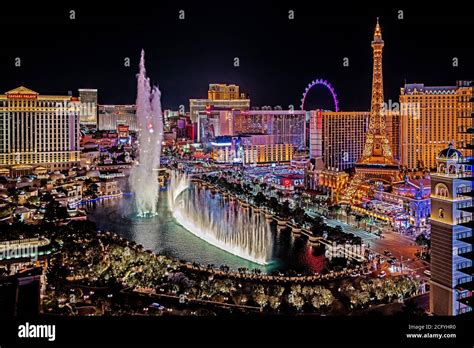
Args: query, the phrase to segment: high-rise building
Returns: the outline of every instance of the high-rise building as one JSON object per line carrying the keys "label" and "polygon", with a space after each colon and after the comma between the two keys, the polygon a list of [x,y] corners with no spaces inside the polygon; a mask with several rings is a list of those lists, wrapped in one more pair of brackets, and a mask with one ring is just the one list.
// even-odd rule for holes
{"label": "high-rise building", "polygon": [[80,111],[80,124],[86,126],[90,126],[97,127],[97,106],[98,94],[97,89],[79,89]]}
{"label": "high-rise building", "polygon": [[450,143],[460,146],[466,135],[458,132],[458,128],[465,126],[469,119],[456,117],[460,112],[469,116],[473,109],[465,101],[473,97],[473,88],[463,81],[458,81],[457,86],[426,86],[422,84],[406,84],[401,90],[400,100],[401,122],[401,164],[411,169],[419,167],[435,168],[436,155]]}
{"label": "high-rise building", "polygon": [[20,87],[0,95],[0,167],[9,168],[11,175],[19,175],[30,172],[36,167],[41,166],[53,170],[67,169],[79,164],[80,159],[79,144],[80,133],[79,126],[79,98],[68,96],[59,96],[43,95],[24,87]]}
{"label": "high-rise building", "polygon": [[290,163],[293,158],[294,148],[292,144],[284,143],[274,143],[272,137],[268,135],[258,134],[250,135],[226,136],[217,136],[210,144],[212,148],[212,157],[215,162],[220,163],[241,163],[247,166],[265,165],[277,163]]}
{"label": "high-rise building", "polygon": [[396,161],[400,161],[400,145],[401,131],[400,127],[401,125],[401,121],[400,112],[395,110],[389,110],[385,112],[385,117],[386,133],[389,143],[391,147],[393,157]]}
{"label": "high-rise building", "polygon": [[208,99],[190,99],[190,117],[192,122],[197,122],[199,113],[204,111],[223,110],[248,110],[250,107],[250,100],[242,93],[240,93],[240,87],[235,85],[215,84],[209,84]]}
{"label": "high-rise building", "polygon": [[234,125],[232,111],[228,110],[227,111],[221,110],[213,110],[211,111],[202,111],[198,112],[197,125],[198,132],[197,137],[197,142],[207,143],[216,137],[221,136],[230,136],[234,135]]}
{"label": "high-rise building", "polygon": [[369,116],[369,112],[336,112],[315,110],[310,112],[310,129],[309,133],[310,143],[310,158],[314,158],[321,157],[326,167],[331,169],[344,170],[349,169],[354,167],[358,159],[362,157],[368,125]]}
{"label": "high-rise building", "polygon": [[240,86],[232,84],[231,85],[221,84],[210,84],[208,91],[208,100],[223,100],[244,99],[245,95],[240,95]]}
{"label": "high-rise building", "polygon": [[306,147],[306,112],[301,110],[250,110],[246,111],[240,110],[235,110],[232,112],[233,128],[234,134],[258,134],[267,135],[273,139],[272,142],[276,144],[279,143],[285,144],[286,143],[292,144],[295,149]]}
{"label": "high-rise building", "polygon": [[130,131],[138,131],[138,127],[136,115],[136,105],[98,105],[98,129],[108,131],[116,131],[120,125],[128,126]]}
{"label": "high-rise building", "polygon": [[275,163],[287,163],[291,162],[295,148],[291,143],[275,143],[272,135],[253,134],[251,135],[244,135],[240,136],[241,144],[243,151],[243,165],[249,165],[268,164]]}
{"label": "high-rise building", "polygon": [[430,311],[436,315],[457,315],[472,311],[473,271],[472,260],[473,256],[472,245],[472,214],[473,210],[472,203],[472,195],[471,166],[466,164],[465,159],[462,153],[450,144],[438,154],[436,163],[437,169],[431,176],[431,274]]}

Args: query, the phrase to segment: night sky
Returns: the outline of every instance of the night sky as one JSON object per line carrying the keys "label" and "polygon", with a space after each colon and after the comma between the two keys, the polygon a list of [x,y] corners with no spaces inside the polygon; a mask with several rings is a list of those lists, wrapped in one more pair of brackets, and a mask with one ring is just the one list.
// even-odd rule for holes
{"label": "night sky", "polygon": [[[474,40],[472,26],[474,15],[459,5],[454,10],[446,6],[433,6],[417,9],[400,6],[382,8],[348,7],[339,2],[333,8],[316,4],[308,5],[308,1],[280,3],[239,1],[221,3],[196,1],[190,4],[179,1],[153,3],[149,1],[102,7],[98,1],[89,5],[85,3],[40,8],[22,5],[1,11],[0,18],[2,37],[0,55],[0,93],[24,85],[42,94],[66,94],[70,91],[77,95],[77,88],[98,88],[100,104],[134,103],[140,49],[145,48],[148,74],[161,88],[163,108],[176,109],[183,103],[188,110],[188,99],[206,97],[208,83],[237,83],[251,98],[252,106],[280,105],[285,109],[291,104],[298,108],[304,87],[312,80],[320,77],[329,81],[338,93],[341,110],[369,110],[372,72],[372,50],[370,46],[377,16],[379,16],[385,43],[384,54],[384,73],[385,99],[398,100],[399,90],[404,82],[422,82],[428,85],[453,85],[457,79],[474,79]],[[316,107],[332,109],[332,101],[327,91],[320,87],[311,92],[307,101],[307,109]],[[288,20],[288,10],[295,10],[295,20]],[[14,67],[15,57],[21,57],[22,67]],[[132,67],[124,67],[124,57],[130,57]],[[76,10],[76,20],[69,20],[70,9]],[[185,20],[178,19],[178,10],[185,10]],[[459,67],[452,67],[453,56],[459,58]],[[343,67],[343,57],[349,57],[349,67]],[[234,57],[240,58],[240,67],[234,67]],[[403,10],[404,19],[398,20],[398,10]]]}

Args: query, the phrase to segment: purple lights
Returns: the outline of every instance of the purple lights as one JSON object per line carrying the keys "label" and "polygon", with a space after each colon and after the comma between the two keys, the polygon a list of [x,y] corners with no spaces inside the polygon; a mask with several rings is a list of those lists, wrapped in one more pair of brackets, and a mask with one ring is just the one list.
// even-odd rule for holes
{"label": "purple lights", "polygon": [[335,109],[334,111],[337,112],[339,111],[339,102],[337,98],[337,94],[336,94],[334,89],[328,81],[321,79],[316,79],[309,83],[305,90],[303,94],[303,98],[301,100],[301,110],[304,110],[304,105],[306,97],[309,92],[314,86],[318,85],[322,85],[326,87],[330,92],[333,98]]}

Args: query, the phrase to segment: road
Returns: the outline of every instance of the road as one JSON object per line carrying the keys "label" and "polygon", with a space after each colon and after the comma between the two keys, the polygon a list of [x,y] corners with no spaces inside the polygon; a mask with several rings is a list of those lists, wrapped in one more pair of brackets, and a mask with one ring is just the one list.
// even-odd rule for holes
{"label": "road", "polygon": [[[330,227],[341,226],[345,233],[351,233],[361,238],[364,244],[369,245],[371,250],[375,252],[383,255],[385,250],[390,251],[398,260],[397,265],[400,266],[400,261],[404,270],[409,269],[415,272],[421,277],[419,278],[426,281],[430,279],[422,272],[429,269],[429,264],[425,261],[420,260],[416,258],[415,253],[417,252],[418,248],[414,242],[408,238],[393,232],[383,232],[383,239],[374,234],[347,224],[343,221],[334,219],[326,219],[325,221]],[[307,212],[309,215],[314,217],[316,214],[312,212]]]}

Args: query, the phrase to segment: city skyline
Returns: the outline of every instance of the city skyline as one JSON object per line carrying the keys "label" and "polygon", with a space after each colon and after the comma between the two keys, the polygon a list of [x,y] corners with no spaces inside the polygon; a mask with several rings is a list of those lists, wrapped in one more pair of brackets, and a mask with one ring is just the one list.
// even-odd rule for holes
{"label": "city skyline", "polygon": [[[322,15],[313,10],[308,12],[303,4],[285,7],[271,7],[261,4],[249,11],[235,5],[231,10],[216,6],[205,10],[195,5],[169,6],[157,7],[145,14],[139,9],[111,9],[110,17],[102,17],[87,10],[59,7],[49,12],[48,22],[40,25],[32,14],[34,8],[27,8],[22,16],[6,17],[1,23],[6,27],[13,22],[27,31],[35,30],[40,37],[52,37],[69,49],[59,55],[47,42],[40,40],[27,47],[18,45],[14,35],[8,35],[0,59],[4,72],[3,89],[7,91],[22,85],[44,94],[63,94],[83,88],[98,88],[100,104],[130,104],[134,102],[134,89],[135,72],[141,47],[147,52],[150,73],[163,91],[163,108],[176,110],[181,105],[188,107],[187,99],[205,97],[208,83],[234,83],[241,86],[242,91],[249,94],[254,106],[280,105],[286,110],[290,104],[298,110],[303,89],[314,79],[321,78],[330,81],[338,94],[341,110],[364,111],[369,109],[370,70],[371,51],[367,46],[376,17],[380,17],[386,40],[389,44],[385,49],[385,100],[398,101],[400,89],[405,83],[423,83],[436,86],[454,85],[457,80],[470,79],[474,74],[468,62],[474,60],[468,46],[467,16],[466,21],[451,17],[443,17],[441,26],[435,17],[420,14],[418,10],[376,9],[362,10],[355,7],[341,8],[339,17]],[[332,109],[331,97],[328,91],[318,88],[309,95],[307,103],[308,109]],[[15,58],[20,58],[21,67],[15,67]],[[239,58],[239,67],[234,67],[234,58]],[[453,58],[458,58],[458,67],[453,67]],[[131,63],[126,68],[123,61],[128,58]],[[294,19],[289,19],[289,11],[294,11]],[[124,12],[132,14],[124,21]],[[70,10],[74,11],[74,19],[70,19]],[[348,66],[344,66],[345,58],[349,58]],[[246,26],[239,25],[245,19]],[[181,9],[184,19],[179,18]]]}
{"label": "city skyline", "polygon": [[[472,341],[474,281],[474,51],[471,47],[473,17],[450,8],[365,8],[360,3],[329,9],[301,4],[274,5],[269,2],[250,5],[240,2],[201,5],[169,2],[152,5],[117,6],[105,10],[95,7],[29,7],[0,18],[0,27],[9,27],[0,56],[4,89],[0,91],[0,319],[9,319],[4,341],[15,342],[35,337],[54,341],[71,340],[70,329],[80,334],[73,341],[142,341],[151,336],[155,343],[168,333],[167,325],[183,327],[192,344],[213,342],[201,332],[239,332],[236,342],[251,333],[237,322],[259,329],[249,337],[253,343],[296,342],[304,336],[312,341],[383,343],[463,343]],[[317,335],[280,334],[276,332],[313,332]],[[166,330],[162,333],[146,328],[151,324]],[[260,324],[270,324],[269,335]],[[338,324],[343,335],[333,335]],[[102,326],[90,316],[102,317]]]}

